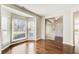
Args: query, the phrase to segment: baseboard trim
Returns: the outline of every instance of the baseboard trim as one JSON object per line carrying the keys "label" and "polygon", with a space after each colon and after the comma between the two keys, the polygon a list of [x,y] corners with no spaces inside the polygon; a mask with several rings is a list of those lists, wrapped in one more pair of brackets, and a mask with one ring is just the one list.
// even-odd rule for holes
{"label": "baseboard trim", "polygon": [[1,53],[3,51],[11,46],[11,44],[8,44],[8,45],[1,49]]}
{"label": "baseboard trim", "polygon": [[65,42],[62,43],[65,44],[69,45],[74,46],[73,44]]}

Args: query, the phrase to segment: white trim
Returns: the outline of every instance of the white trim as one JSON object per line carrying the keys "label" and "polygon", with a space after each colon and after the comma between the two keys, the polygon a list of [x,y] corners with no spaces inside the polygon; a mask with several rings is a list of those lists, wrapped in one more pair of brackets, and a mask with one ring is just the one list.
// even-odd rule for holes
{"label": "white trim", "polygon": [[5,50],[5,49],[14,44],[20,43],[28,40],[18,40],[20,41],[16,41],[12,43],[8,44],[8,45],[1,49],[1,51]]}
{"label": "white trim", "polygon": [[67,42],[63,42],[63,44],[65,44],[73,46],[73,44]]}
{"label": "white trim", "polygon": [[37,21],[36,16],[34,16],[35,24],[35,40],[37,37]]}
{"label": "white trim", "polygon": [[23,16],[30,17],[34,17],[30,15],[20,11],[7,6],[3,5],[0,7],[2,7],[13,13]]}
{"label": "white trim", "polygon": [[8,45],[1,49],[1,51],[2,51],[9,47],[10,46],[12,45],[10,44],[8,44]]}
{"label": "white trim", "polygon": [[12,42],[20,40],[23,40],[27,38],[25,37],[23,38],[17,39],[13,39]]}

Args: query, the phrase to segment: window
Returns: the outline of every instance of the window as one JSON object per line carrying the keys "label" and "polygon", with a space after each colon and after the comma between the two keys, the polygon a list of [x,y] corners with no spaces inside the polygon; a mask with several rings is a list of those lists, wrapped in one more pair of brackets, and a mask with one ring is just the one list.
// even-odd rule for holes
{"label": "window", "polygon": [[13,35],[12,40],[14,41],[22,39],[26,39],[27,37],[27,19],[24,17],[17,15],[12,15],[12,37]]}
{"label": "window", "polygon": [[31,18],[29,18],[28,21],[28,39],[35,39],[35,19]]}

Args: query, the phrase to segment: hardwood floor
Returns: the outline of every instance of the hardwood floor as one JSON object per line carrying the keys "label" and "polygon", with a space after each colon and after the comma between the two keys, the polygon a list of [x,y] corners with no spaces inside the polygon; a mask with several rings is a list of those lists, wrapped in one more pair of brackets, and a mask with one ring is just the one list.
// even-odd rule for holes
{"label": "hardwood floor", "polygon": [[53,40],[44,40],[40,39],[42,40],[38,40],[35,42],[36,41],[32,41],[24,42],[19,44],[13,45],[6,49],[7,50],[2,51],[2,54],[66,54],[64,53],[69,54],[70,54],[74,53],[74,49],[72,48],[75,48],[69,45],[64,44],[64,45],[61,43],[57,42]]}
{"label": "hardwood floor", "polygon": [[62,47],[63,49],[63,45],[58,42],[56,42],[52,40],[39,40],[38,42],[37,40],[36,48],[38,53],[42,53],[51,54],[62,54],[63,52]]}
{"label": "hardwood floor", "polygon": [[36,48],[37,52],[41,54],[41,53],[44,54],[44,53],[47,54],[74,54],[74,47],[70,45],[64,44],[63,44],[60,42],[52,40],[38,40],[36,46]]}

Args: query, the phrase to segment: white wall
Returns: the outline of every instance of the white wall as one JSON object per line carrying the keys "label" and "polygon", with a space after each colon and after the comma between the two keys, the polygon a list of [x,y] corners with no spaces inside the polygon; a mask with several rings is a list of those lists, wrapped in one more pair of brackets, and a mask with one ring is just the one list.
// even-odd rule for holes
{"label": "white wall", "polygon": [[[29,10],[25,10],[25,9],[20,8],[18,6],[15,6],[15,5],[3,5],[12,8],[19,11],[29,15],[28,14],[34,17],[37,17],[35,18],[36,19],[36,22],[38,20],[38,23],[36,24],[37,28],[36,28],[36,38],[38,38],[42,36],[40,35],[41,34],[41,26],[39,26],[41,23],[39,22],[43,18],[40,16],[34,13],[29,11]],[[9,12],[6,10],[5,12],[2,10],[3,11],[2,13],[2,16],[1,17],[2,17],[2,19],[6,17],[6,19],[8,19],[8,20],[11,18],[8,18],[10,16],[10,12]],[[6,39],[5,41],[10,43],[10,39]],[[9,38],[11,37],[8,34]],[[7,24],[10,25],[10,24]],[[6,16],[4,17],[4,16]],[[4,38],[6,38],[4,37]],[[10,31],[10,30],[9,30]],[[9,33],[8,33],[9,34]]]}
{"label": "white wall", "polygon": [[41,25],[40,23],[41,27],[41,37],[39,38],[44,39],[45,39],[45,17],[43,17],[41,21]]}
{"label": "white wall", "polygon": [[1,53],[1,4],[0,6],[0,55]]}
{"label": "white wall", "polygon": [[71,10],[69,9],[65,11],[63,17],[64,15],[63,20],[63,43],[73,45],[73,15]]}
{"label": "white wall", "polygon": [[73,42],[74,44],[73,39],[74,41],[73,29],[73,12],[78,11],[79,11],[79,5],[71,5],[70,7],[66,8],[64,8],[60,11],[54,11],[51,16],[47,16],[46,18],[54,17],[59,16],[63,16],[63,43],[67,44],[72,45],[74,46]]}
{"label": "white wall", "polygon": [[74,29],[77,31],[74,31],[74,35],[75,45],[75,53],[79,53],[79,11],[78,11],[74,13]]}
{"label": "white wall", "polygon": [[37,29],[36,27],[36,37],[37,39],[41,37],[41,25],[40,27],[41,24],[42,16],[39,15],[28,10],[22,7],[19,7],[15,5],[11,5],[7,4],[6,6],[20,11],[31,16],[36,17],[36,23],[37,21],[36,25]]}
{"label": "white wall", "polygon": [[[55,11],[55,13],[52,14],[52,17],[63,16],[63,42],[65,44],[73,45],[73,13],[72,13],[72,10],[68,8],[68,9],[63,9],[62,11],[58,12]],[[43,20],[43,23],[41,24],[42,28],[41,31],[43,31],[41,32],[41,38],[44,38],[45,35],[45,27],[44,26],[45,26],[45,20]],[[48,18],[49,18],[49,17]],[[44,19],[44,18],[43,18]],[[42,33],[43,32],[43,33]]]}
{"label": "white wall", "polygon": [[9,44],[10,44],[10,24],[11,14],[12,13],[8,12],[9,11],[4,8],[1,8],[1,27],[2,39],[2,45],[5,46]]}
{"label": "white wall", "polygon": [[37,34],[37,39],[41,39],[41,25],[42,17],[38,18],[37,16],[36,20],[37,18],[36,23],[37,21],[36,25],[37,31],[36,36]]}

